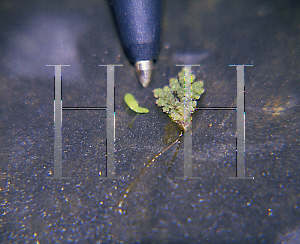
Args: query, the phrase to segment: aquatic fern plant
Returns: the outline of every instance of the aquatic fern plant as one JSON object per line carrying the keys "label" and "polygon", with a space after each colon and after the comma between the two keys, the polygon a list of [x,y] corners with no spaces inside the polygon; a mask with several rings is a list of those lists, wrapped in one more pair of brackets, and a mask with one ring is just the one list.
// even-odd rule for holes
{"label": "aquatic fern plant", "polygon": [[[186,96],[184,88],[185,86],[185,69],[183,68],[178,74],[178,78],[171,78],[169,81],[169,86],[165,86],[163,89],[161,88],[154,89],[153,92],[156,99],[157,97],[156,104],[160,107],[162,107],[164,113],[168,113],[170,118],[177,123],[186,131],[189,126],[190,126],[191,122],[185,116],[184,109],[185,111],[185,102]],[[203,83],[202,81],[195,81],[195,76],[191,73],[191,104],[190,113],[194,112],[197,105],[197,100],[199,100],[201,96],[204,92]]]}
{"label": "aquatic fern plant", "polygon": [[[168,173],[172,163],[178,152],[183,132],[189,128],[191,121],[187,120],[192,116],[186,116],[185,109],[186,109],[186,101],[191,101],[191,108],[188,110],[192,113],[194,112],[197,105],[197,100],[199,100],[201,96],[204,92],[203,85],[203,81],[195,81],[195,76],[191,73],[191,93],[186,95],[185,90],[185,69],[182,69],[177,78],[173,78],[169,80],[169,86],[165,86],[163,89],[159,88],[153,90],[154,95],[157,99],[156,104],[162,108],[164,112],[168,113],[170,118],[175,122],[179,124],[182,129],[180,134],[177,139],[173,141],[170,145],[163,149],[150,160],[149,160],[135,180],[128,186],[124,193],[122,198],[119,202],[116,210],[121,214],[125,214],[125,211],[122,210],[123,204],[128,195],[132,190],[141,177],[145,174],[147,170],[154,162],[157,158],[174,145],[178,143],[176,151],[171,161],[168,161]],[[140,113],[140,111],[135,109],[138,107],[137,102],[131,102],[136,99],[128,95],[125,97],[125,101],[130,108],[136,112]]]}

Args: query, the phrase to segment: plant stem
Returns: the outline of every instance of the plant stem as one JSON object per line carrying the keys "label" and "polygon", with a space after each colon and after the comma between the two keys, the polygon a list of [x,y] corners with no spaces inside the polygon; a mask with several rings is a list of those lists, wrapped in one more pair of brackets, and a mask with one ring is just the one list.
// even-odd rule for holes
{"label": "plant stem", "polygon": [[139,114],[139,112],[135,117],[128,125],[131,130],[132,128],[132,124]]}

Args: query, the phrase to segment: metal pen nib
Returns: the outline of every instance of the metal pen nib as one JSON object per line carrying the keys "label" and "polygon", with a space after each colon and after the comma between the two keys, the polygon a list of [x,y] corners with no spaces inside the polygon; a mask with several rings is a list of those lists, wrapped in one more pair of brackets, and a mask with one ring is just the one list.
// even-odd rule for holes
{"label": "metal pen nib", "polygon": [[151,79],[151,75],[153,67],[153,60],[143,60],[141,61],[137,61],[135,64],[137,74],[138,78],[141,83],[143,87],[147,87],[149,84]]}

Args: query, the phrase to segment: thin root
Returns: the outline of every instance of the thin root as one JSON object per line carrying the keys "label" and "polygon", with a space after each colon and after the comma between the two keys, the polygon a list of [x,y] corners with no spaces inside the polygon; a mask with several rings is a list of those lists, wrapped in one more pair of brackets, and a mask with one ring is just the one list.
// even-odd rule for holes
{"label": "thin root", "polygon": [[[161,152],[156,155],[147,163],[138,176],[129,186],[126,190],[123,196],[123,199],[118,203],[118,207],[121,208],[125,199],[132,190],[140,178],[144,175],[147,170],[157,158],[174,145],[178,142],[179,142],[179,144],[176,150],[175,154],[172,159],[171,164],[172,164],[173,161],[178,152],[181,140],[181,138],[183,134],[183,132],[181,132],[177,139],[167,147],[162,150]],[[169,171],[171,166],[170,164],[168,167],[168,173]]]}

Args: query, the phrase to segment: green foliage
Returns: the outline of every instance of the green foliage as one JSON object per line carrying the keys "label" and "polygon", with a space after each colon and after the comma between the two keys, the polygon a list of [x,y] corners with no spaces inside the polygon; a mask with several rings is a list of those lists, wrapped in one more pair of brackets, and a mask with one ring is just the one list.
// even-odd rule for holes
{"label": "green foliage", "polygon": [[[169,81],[169,86],[165,86],[163,89],[161,88],[154,89],[153,92],[156,99],[157,97],[156,104],[160,107],[162,107],[164,113],[168,113],[172,120],[177,123],[185,130],[191,125],[191,121],[186,121],[185,116],[185,101],[188,101],[189,99],[185,94],[185,88],[184,90],[185,82],[185,71],[184,67],[178,75],[179,79],[175,78],[171,78]],[[194,112],[197,105],[197,100],[199,100],[201,96],[204,92],[203,83],[202,81],[195,81],[195,76],[191,73],[191,92],[190,96],[191,102],[191,108],[186,108],[192,113]]]}
{"label": "green foliage", "polygon": [[124,99],[129,108],[134,111],[138,113],[147,113],[150,111],[147,108],[139,107],[138,103],[132,94],[128,93],[124,96]]}

